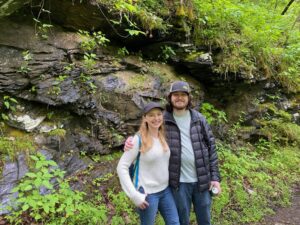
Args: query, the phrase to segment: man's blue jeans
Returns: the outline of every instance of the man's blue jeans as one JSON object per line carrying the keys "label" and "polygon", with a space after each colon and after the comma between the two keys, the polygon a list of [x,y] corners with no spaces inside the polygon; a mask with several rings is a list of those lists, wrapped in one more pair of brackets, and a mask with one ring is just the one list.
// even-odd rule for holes
{"label": "man's blue jeans", "polygon": [[147,195],[146,200],[149,204],[149,206],[144,210],[138,209],[139,215],[140,215],[141,225],[154,225],[158,209],[164,220],[166,225],[179,225],[179,221],[178,214],[172,193],[170,188],[169,187],[164,190],[157,193],[149,194]]}
{"label": "man's blue jeans", "polygon": [[191,203],[193,203],[194,209],[196,216],[198,225],[211,225],[210,218],[211,201],[211,197],[209,191],[199,192],[198,190],[197,183],[180,183],[179,190],[172,189],[173,194],[179,215],[180,225],[189,225],[190,212],[191,208]]}

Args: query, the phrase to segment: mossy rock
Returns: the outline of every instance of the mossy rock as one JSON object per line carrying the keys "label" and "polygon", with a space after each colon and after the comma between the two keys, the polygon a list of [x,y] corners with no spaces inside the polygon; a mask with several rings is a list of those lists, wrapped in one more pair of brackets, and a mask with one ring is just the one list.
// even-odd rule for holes
{"label": "mossy rock", "polygon": [[0,18],[3,17],[8,16],[16,11],[20,8],[24,6],[26,4],[30,2],[30,0],[3,0],[1,1],[0,2]]}

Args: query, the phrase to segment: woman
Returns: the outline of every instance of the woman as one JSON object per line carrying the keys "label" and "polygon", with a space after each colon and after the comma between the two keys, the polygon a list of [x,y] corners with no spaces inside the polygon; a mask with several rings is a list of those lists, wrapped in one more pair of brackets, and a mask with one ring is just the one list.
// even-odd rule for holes
{"label": "woman", "polygon": [[[135,135],[133,141],[134,145],[132,150],[124,152],[118,164],[117,170],[122,188],[127,195],[139,209],[138,210],[141,222],[141,225],[153,225],[158,209],[167,225],[172,224],[179,225],[178,215],[174,200],[171,191],[168,186],[169,176],[168,167],[169,165],[170,151],[164,136],[163,117],[163,109],[159,103],[151,102],[144,107],[142,120],[138,135]],[[140,152],[138,181],[138,190],[136,190],[131,180],[129,173],[129,167],[136,159],[139,152]]]}

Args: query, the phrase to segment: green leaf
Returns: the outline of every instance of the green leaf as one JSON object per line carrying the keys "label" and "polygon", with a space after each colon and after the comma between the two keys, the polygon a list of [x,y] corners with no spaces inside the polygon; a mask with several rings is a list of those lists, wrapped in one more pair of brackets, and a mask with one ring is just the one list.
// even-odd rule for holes
{"label": "green leaf", "polygon": [[57,163],[55,161],[51,160],[50,161],[49,159],[48,164],[52,166],[57,166]]}
{"label": "green leaf", "polygon": [[4,104],[7,109],[11,108],[10,107],[10,103],[7,101],[5,101]]}
{"label": "green leaf", "polygon": [[17,103],[19,102],[15,99],[14,98],[10,98],[11,103],[12,102]]}
{"label": "green leaf", "polygon": [[19,186],[15,187],[12,189],[13,194],[14,193],[19,191]]}
{"label": "green leaf", "polygon": [[28,209],[29,209],[29,205],[28,204],[24,204],[22,207],[22,210],[25,211]]}
{"label": "green leaf", "polygon": [[34,166],[38,169],[40,169],[43,165],[44,163],[41,161],[37,161],[36,166]]}
{"label": "green leaf", "polygon": [[32,173],[28,172],[30,173],[26,173],[26,177],[27,176],[31,178],[35,178],[36,176],[36,174]]}
{"label": "green leaf", "polygon": [[34,181],[34,185],[37,187],[40,187],[42,184],[42,180],[39,178],[38,178]]}
{"label": "green leaf", "polygon": [[1,116],[3,120],[9,120],[9,118],[6,114],[2,113],[1,112]]}
{"label": "green leaf", "polygon": [[35,161],[38,161],[39,160],[38,157],[37,157],[33,155],[31,155],[30,158]]}
{"label": "green leaf", "polygon": [[44,208],[44,210],[48,215],[49,211],[49,206],[48,205],[44,205],[43,210]]}
{"label": "green leaf", "polygon": [[118,25],[120,24],[120,22],[115,20],[110,20],[113,24]]}
{"label": "green leaf", "polygon": [[45,186],[45,187],[49,189],[53,189],[53,185],[48,182],[50,181],[46,180],[41,183]]}
{"label": "green leaf", "polygon": [[32,189],[32,185],[29,185],[25,187],[24,190],[24,191],[28,191]]}
{"label": "green leaf", "polygon": [[146,35],[145,34],[145,32],[139,30],[125,29],[125,31],[126,31],[132,36],[136,36],[140,34]]}
{"label": "green leaf", "polygon": [[36,214],[34,217],[35,220],[38,220],[42,218],[43,217],[39,214]]}
{"label": "green leaf", "polygon": [[40,23],[40,21],[38,19],[34,18],[33,19],[34,21],[38,23]]}

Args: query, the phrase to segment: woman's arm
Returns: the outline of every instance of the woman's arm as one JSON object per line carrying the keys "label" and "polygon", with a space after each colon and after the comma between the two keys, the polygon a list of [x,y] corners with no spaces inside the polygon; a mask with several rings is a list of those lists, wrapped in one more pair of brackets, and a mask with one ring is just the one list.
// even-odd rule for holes
{"label": "woman's arm", "polygon": [[133,146],[130,150],[123,153],[122,157],[121,157],[117,167],[117,171],[121,185],[123,190],[129,198],[133,201],[135,205],[139,207],[145,203],[146,194],[143,194],[137,191],[134,186],[129,174],[129,168],[132,163],[136,160],[139,150],[139,142],[138,137],[136,134],[133,139]]}

